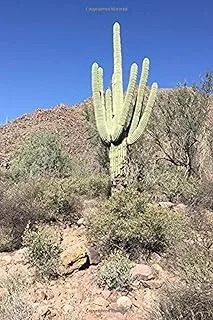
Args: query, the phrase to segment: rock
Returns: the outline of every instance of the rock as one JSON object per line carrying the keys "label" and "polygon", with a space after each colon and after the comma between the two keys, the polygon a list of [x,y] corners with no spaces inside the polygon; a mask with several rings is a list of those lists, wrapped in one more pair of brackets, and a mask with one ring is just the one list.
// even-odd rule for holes
{"label": "rock", "polygon": [[110,297],[111,293],[111,291],[107,289],[106,289],[101,292],[103,293],[101,293],[104,298],[104,299],[108,299]]}
{"label": "rock", "polygon": [[163,274],[163,269],[158,263],[154,263],[153,265],[152,263],[152,267],[156,273],[160,276]]}
{"label": "rock", "polygon": [[162,280],[154,280],[152,279],[148,281],[142,281],[142,285],[146,288],[153,289],[157,289],[161,288],[163,283]]}
{"label": "rock", "polygon": [[160,255],[154,252],[150,254],[149,262],[153,263],[157,263],[161,261],[161,259],[162,259]]}
{"label": "rock", "polygon": [[136,279],[137,280],[132,281],[132,285],[133,289],[137,289],[140,288],[141,284],[141,282],[140,281]]}
{"label": "rock", "polygon": [[174,210],[180,213],[185,213],[187,209],[187,206],[185,204],[181,203],[178,204],[174,206]]}
{"label": "rock", "polygon": [[165,208],[171,208],[175,206],[175,203],[174,203],[167,201],[163,201],[158,203],[160,207]]}
{"label": "rock", "polygon": [[151,267],[145,264],[137,264],[131,271],[131,276],[133,281],[136,280],[142,280],[146,281],[154,278],[153,272]]}
{"label": "rock", "polygon": [[90,265],[96,265],[100,263],[101,259],[100,255],[97,249],[93,246],[89,246],[87,250],[87,253],[89,260]]}
{"label": "rock", "polygon": [[109,311],[112,312],[118,312],[119,310],[117,303],[118,302],[113,302],[111,303],[110,303],[109,307]]}
{"label": "rock", "polygon": [[38,306],[37,310],[36,311],[39,316],[44,317],[51,314],[51,312],[48,306],[46,305],[41,305],[43,306]]}
{"label": "rock", "polygon": [[129,310],[132,306],[132,302],[130,298],[126,296],[122,296],[117,299],[117,304],[120,309],[125,311]]}
{"label": "rock", "polygon": [[100,310],[104,310],[109,306],[109,302],[107,300],[102,297],[97,297],[93,302],[92,309],[96,311]]}
{"label": "rock", "polygon": [[27,249],[23,248],[18,250],[13,254],[13,259],[15,263],[18,263],[26,261],[25,260],[25,256],[26,250]]}
{"label": "rock", "polygon": [[84,218],[80,218],[77,222],[77,225],[80,226],[85,226],[85,223]]}
{"label": "rock", "polygon": [[5,254],[1,257],[1,261],[5,263],[6,264],[10,264],[12,262],[12,258],[10,254]]}
{"label": "rock", "polygon": [[82,246],[76,245],[66,249],[61,255],[60,260],[59,272],[63,274],[70,274],[76,270],[78,270],[87,263],[88,259],[86,246],[80,245]]}

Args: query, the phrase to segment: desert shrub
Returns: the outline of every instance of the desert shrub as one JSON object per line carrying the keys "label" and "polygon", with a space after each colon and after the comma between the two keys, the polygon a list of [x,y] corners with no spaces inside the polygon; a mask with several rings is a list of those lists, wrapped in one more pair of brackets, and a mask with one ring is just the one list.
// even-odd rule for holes
{"label": "desert shrub", "polygon": [[14,245],[14,238],[12,233],[12,229],[8,227],[2,226],[0,224],[0,252],[4,252],[11,251],[13,249]]}
{"label": "desert shrub", "polygon": [[213,180],[207,181],[209,180],[202,180],[199,187],[199,191],[193,200],[194,207],[195,206],[200,208],[204,208],[208,209],[213,210]]}
{"label": "desert shrub", "polygon": [[187,178],[186,173],[187,173],[182,167],[178,167],[171,164],[167,164],[160,162],[155,167],[150,170],[149,174],[145,179],[145,186],[142,185],[142,188],[146,187],[146,188],[154,193],[154,199],[158,201],[163,200],[174,202],[193,203],[198,196],[200,192],[200,188],[201,188],[199,180],[193,177]]}
{"label": "desert shrub", "polygon": [[182,320],[180,319],[189,320],[209,320],[213,318],[213,294],[211,286],[204,286],[199,289],[191,285],[187,287],[180,287],[167,290],[166,295],[163,296],[159,306],[159,312],[156,320]]}
{"label": "desert shrub", "polygon": [[0,249],[1,251],[8,250],[8,251],[16,249],[20,247],[22,239],[21,238],[25,228],[30,220],[33,224],[38,218],[38,212],[35,204],[35,200],[37,193],[37,189],[35,186],[28,184],[18,185],[14,185],[8,189],[4,193],[4,197],[0,201],[0,221],[1,231],[3,235],[3,239],[1,240],[1,244]]}
{"label": "desert shrub", "polygon": [[38,226],[31,229],[27,227],[23,235],[23,244],[27,249],[27,258],[31,265],[35,267],[37,274],[43,278],[47,278],[52,277],[57,275],[57,269],[58,267],[60,250],[59,245],[59,238],[56,232],[53,232],[53,230],[45,226]]}
{"label": "desert shrub", "polygon": [[72,170],[72,162],[69,156],[66,152],[63,147],[62,141],[60,137],[57,133],[49,131],[45,131],[43,132],[35,132],[29,136],[21,147],[17,149],[11,158],[10,165],[10,171],[16,181],[22,179],[26,180],[30,177],[35,176],[40,176],[47,177],[45,176],[61,177],[69,175]]}
{"label": "desert shrub", "polygon": [[20,274],[12,276],[7,276],[7,279],[1,280],[0,284],[0,288],[3,290],[3,294],[1,295],[0,312],[0,320],[33,320],[33,316],[34,310],[33,305],[28,302],[24,292],[26,288],[23,282]]}
{"label": "desert shrub", "polygon": [[109,253],[116,249],[119,249],[127,252],[134,256],[144,252],[162,252],[166,250],[177,242],[183,240],[188,230],[188,221],[182,212],[176,213],[169,209],[164,209],[157,206],[147,203],[148,198],[133,189],[127,189],[115,195],[105,202],[88,217],[88,235],[89,241],[95,244],[103,254]]}
{"label": "desert shrub", "polygon": [[84,108],[83,112],[86,128],[86,136],[89,141],[91,146],[93,149],[96,156],[97,162],[100,166],[100,170],[106,172],[104,173],[109,173],[109,160],[108,147],[103,144],[99,135],[98,132],[95,119],[94,107],[91,103],[91,105],[86,105]]}
{"label": "desert shrub", "polygon": [[39,220],[44,222],[53,221],[58,221],[65,222],[71,224],[75,223],[80,217],[80,212],[82,208],[82,204],[81,200],[78,195],[74,194],[67,184],[65,184],[63,179],[41,179],[36,181],[37,187],[37,193],[35,197],[35,201],[36,205],[39,215]]}
{"label": "desert shrub", "polygon": [[190,285],[194,285],[198,288],[203,286],[204,284],[207,285],[212,281],[213,275],[213,268],[212,253],[210,252],[210,248],[206,248],[200,241],[200,237],[198,235],[198,241],[196,241],[196,238],[191,238],[191,240],[185,243],[175,247],[168,257],[167,264],[175,270],[179,275],[186,283]]}
{"label": "desert shrub", "polygon": [[4,196],[0,201],[0,232],[3,236],[0,241],[0,251],[9,251],[20,247],[24,230],[29,222],[33,225],[37,222],[49,222],[56,221],[69,224],[70,225],[75,223],[80,218],[80,214],[82,207],[82,202],[79,196],[72,193],[68,185],[66,189],[62,179],[53,179],[35,178],[30,180],[27,182],[19,182],[8,189],[4,191]]}
{"label": "desert shrub", "polygon": [[213,72],[207,72],[202,79],[200,84],[189,87],[185,84],[171,90],[159,90],[158,97],[145,133],[138,142],[132,145],[130,149],[130,157],[129,162],[131,170],[131,181],[141,190],[149,190],[154,196],[155,200],[183,201],[189,203],[194,202],[200,194],[199,200],[203,199],[203,203],[207,200],[206,205],[211,205],[210,197],[203,198],[206,189],[202,179],[212,181],[212,166],[213,152],[212,125],[210,121],[210,116],[212,101],[212,96]]}
{"label": "desert shrub", "polygon": [[201,248],[197,247],[187,252],[187,254],[183,255],[183,259],[181,263],[182,265],[182,271],[184,274],[184,278],[190,283],[196,283],[198,288],[199,283],[201,285],[205,283],[208,284],[211,280],[213,276],[213,263],[212,258],[210,255],[209,251],[204,248]]}
{"label": "desert shrub", "polygon": [[189,87],[185,84],[179,86],[174,90],[170,90],[158,93],[158,99],[156,105],[156,109],[153,115],[152,122],[150,126],[150,133],[154,138],[155,142],[161,150],[162,158],[163,158],[170,163],[185,168],[188,176],[198,174],[199,165],[198,161],[199,157],[199,147],[205,135],[205,129],[207,125],[210,95],[202,90],[202,85]]}
{"label": "desert shrub", "polygon": [[130,269],[131,271],[131,262],[128,257],[121,252],[117,251],[111,253],[102,263],[100,267],[99,272],[98,284],[101,286],[105,286],[109,289],[125,290],[130,288],[131,282]]}
{"label": "desert shrub", "polygon": [[76,194],[80,196],[86,196],[87,198],[104,197],[108,197],[110,193],[110,180],[108,176],[109,175],[98,173],[94,174],[88,175],[81,177],[78,176],[65,179],[63,184],[65,188],[67,188],[74,194]]}

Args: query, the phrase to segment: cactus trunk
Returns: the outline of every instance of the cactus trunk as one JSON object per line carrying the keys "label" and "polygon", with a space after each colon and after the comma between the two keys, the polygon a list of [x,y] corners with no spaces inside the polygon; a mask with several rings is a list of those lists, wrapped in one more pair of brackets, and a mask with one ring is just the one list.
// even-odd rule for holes
{"label": "cactus trunk", "polygon": [[122,140],[124,141],[120,144],[116,145],[112,144],[111,143],[109,151],[110,167],[110,172],[112,184],[112,186],[116,188],[119,187],[119,189],[120,189],[126,186],[127,182],[127,169],[128,171],[127,162],[127,147],[126,140]]}
{"label": "cactus trunk", "polygon": [[145,92],[149,69],[149,58],[144,58],[142,66],[142,71],[136,99],[134,95],[135,93],[138,68],[136,63],[131,64],[129,82],[126,94],[124,99],[122,65],[121,43],[120,34],[120,25],[116,22],[113,27],[114,70],[112,78],[111,89],[107,89],[104,94],[103,77],[103,69],[95,62],[92,67],[92,82],[93,100],[95,112],[95,116],[97,128],[103,143],[109,147],[110,171],[113,186],[120,185],[126,186],[128,174],[127,157],[127,146],[132,144],[140,138],[146,127],[154,104],[157,91],[157,83],[152,83],[151,91],[146,106],[144,106],[144,102]]}

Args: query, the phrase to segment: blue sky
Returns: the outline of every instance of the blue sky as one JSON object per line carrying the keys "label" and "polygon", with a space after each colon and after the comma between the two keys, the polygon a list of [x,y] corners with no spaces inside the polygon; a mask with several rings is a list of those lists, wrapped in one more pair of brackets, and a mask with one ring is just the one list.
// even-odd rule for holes
{"label": "blue sky", "polygon": [[[69,104],[79,103],[91,95],[91,86],[90,71],[92,63],[96,60],[105,70],[105,87],[109,85],[112,69],[112,25],[116,21],[121,23],[124,75],[125,88],[127,84],[130,63],[135,62],[141,65],[142,60],[146,55],[151,59],[151,65],[149,82],[158,81],[160,87],[173,87],[180,81],[186,80],[190,83],[198,79],[199,75],[209,69],[213,69],[213,0],[178,0],[150,0],[144,1],[136,0],[0,0],[0,123],[4,122],[7,117],[11,119],[39,108],[47,108],[62,102]],[[96,11],[101,8],[126,8],[121,11]]]}

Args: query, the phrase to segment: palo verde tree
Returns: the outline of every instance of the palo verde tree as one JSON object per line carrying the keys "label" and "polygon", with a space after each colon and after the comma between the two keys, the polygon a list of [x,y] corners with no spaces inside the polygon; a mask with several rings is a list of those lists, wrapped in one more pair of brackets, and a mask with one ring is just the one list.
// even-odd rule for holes
{"label": "palo verde tree", "polygon": [[130,74],[128,86],[126,94],[124,96],[123,85],[122,58],[120,32],[120,25],[116,22],[113,27],[113,40],[114,62],[114,68],[111,85],[111,88],[104,91],[103,80],[103,70],[96,62],[92,66],[92,84],[93,100],[96,124],[99,134],[103,143],[107,145],[109,149],[110,169],[111,178],[113,185],[117,188],[123,187],[127,184],[128,168],[126,162],[128,150],[128,146],[134,143],[140,138],[144,131],[148,122],[155,100],[158,86],[156,82],[152,84],[150,93],[146,104],[144,108],[144,101],[149,70],[149,58],[144,58],[142,66],[142,70],[139,85],[135,96],[138,68],[137,63],[132,63],[130,70]]}

